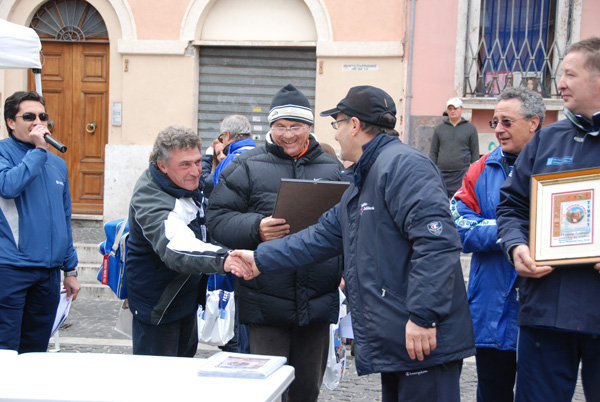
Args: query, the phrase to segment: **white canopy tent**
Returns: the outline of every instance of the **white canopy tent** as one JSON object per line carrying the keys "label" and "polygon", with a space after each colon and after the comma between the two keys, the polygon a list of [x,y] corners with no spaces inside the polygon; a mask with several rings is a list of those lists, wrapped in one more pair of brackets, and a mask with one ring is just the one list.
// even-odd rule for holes
{"label": "white canopy tent", "polygon": [[41,42],[36,32],[31,28],[26,27],[0,19],[0,68],[5,69],[11,69],[30,68],[34,69],[36,91],[41,95],[42,94],[40,53],[41,49]]}
{"label": "white canopy tent", "polygon": [[[41,49],[41,42],[38,35],[33,29],[16,24],[0,19],[0,68],[9,69],[31,68],[34,74],[36,92],[42,95],[41,67],[40,55]],[[44,136],[46,141],[61,152],[66,152],[67,147],[48,134]]]}

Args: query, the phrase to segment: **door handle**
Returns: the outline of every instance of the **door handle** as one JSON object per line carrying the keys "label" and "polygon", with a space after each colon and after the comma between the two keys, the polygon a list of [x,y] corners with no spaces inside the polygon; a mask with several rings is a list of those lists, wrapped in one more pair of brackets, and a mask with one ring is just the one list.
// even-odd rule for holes
{"label": "door handle", "polygon": [[92,122],[86,125],[86,131],[91,134],[94,134],[97,126],[97,124],[96,122]]}

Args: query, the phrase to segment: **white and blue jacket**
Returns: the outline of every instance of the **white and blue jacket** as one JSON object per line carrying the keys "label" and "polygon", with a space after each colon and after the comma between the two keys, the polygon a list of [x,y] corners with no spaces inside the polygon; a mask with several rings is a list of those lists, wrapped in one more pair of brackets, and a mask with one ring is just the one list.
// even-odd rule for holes
{"label": "white and blue jacket", "polygon": [[518,303],[516,286],[518,275],[503,253],[497,241],[496,209],[500,196],[500,187],[508,176],[502,163],[503,150],[499,147],[485,155],[470,167],[463,180],[463,184],[451,201],[451,212],[463,244],[463,252],[472,254],[467,295],[471,312],[476,347],[484,347],[502,350],[516,350],[518,329],[517,325]]}

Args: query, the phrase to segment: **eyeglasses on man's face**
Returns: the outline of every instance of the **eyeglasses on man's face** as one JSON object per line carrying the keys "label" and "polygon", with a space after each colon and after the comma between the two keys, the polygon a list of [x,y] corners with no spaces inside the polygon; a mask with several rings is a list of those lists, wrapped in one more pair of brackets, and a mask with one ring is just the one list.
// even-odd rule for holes
{"label": "eyeglasses on man's face", "polygon": [[25,121],[31,122],[36,120],[36,117],[39,117],[40,121],[44,122],[49,120],[49,115],[46,113],[41,113],[36,115],[35,113],[30,112],[26,112],[19,116],[15,116],[15,118],[19,118],[20,116]]}
{"label": "eyeglasses on man's face", "polygon": [[517,119],[513,120],[505,119],[497,120],[493,120],[489,122],[490,127],[494,129],[500,124],[504,127],[506,128],[510,128],[514,122],[524,119],[528,119],[528,117],[524,117]]}
{"label": "eyeglasses on man's face", "polygon": [[277,134],[283,134],[287,131],[289,131],[293,134],[300,134],[304,132],[307,126],[305,125],[299,125],[295,126],[292,126],[288,128],[284,126],[272,126],[271,131]]}
{"label": "eyeglasses on man's face", "polygon": [[338,120],[331,122],[332,127],[336,130],[338,129],[339,125],[339,123],[346,121],[348,121],[353,117],[346,117],[346,118]]}

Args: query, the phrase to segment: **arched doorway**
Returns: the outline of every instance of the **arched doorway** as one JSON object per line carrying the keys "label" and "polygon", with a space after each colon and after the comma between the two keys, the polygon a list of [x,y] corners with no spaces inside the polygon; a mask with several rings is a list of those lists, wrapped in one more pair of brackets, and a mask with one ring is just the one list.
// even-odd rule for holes
{"label": "arched doorway", "polygon": [[[59,155],[67,162],[73,214],[103,215],[104,169],[104,150],[107,142],[108,124],[109,50],[108,35],[104,21],[96,9],[84,0],[53,0],[42,5],[34,15],[30,26],[35,29],[42,41],[42,86],[48,112],[54,122],[53,135],[67,146],[67,152]],[[34,89],[33,77],[30,73],[29,88]]]}

